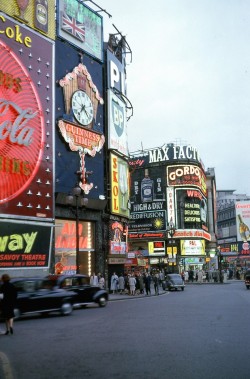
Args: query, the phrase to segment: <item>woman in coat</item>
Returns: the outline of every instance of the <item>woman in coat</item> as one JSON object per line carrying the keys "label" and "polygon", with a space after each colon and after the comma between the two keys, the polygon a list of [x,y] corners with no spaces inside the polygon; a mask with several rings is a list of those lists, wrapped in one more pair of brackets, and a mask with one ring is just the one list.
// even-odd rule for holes
{"label": "woman in coat", "polygon": [[118,277],[115,272],[114,272],[112,276],[111,277],[111,283],[110,290],[113,291],[113,295],[116,291],[117,293],[118,285]]}
{"label": "woman in coat", "polygon": [[3,283],[1,287],[0,292],[3,293],[2,308],[2,313],[4,320],[5,318],[6,330],[5,335],[8,335],[9,333],[13,334],[13,329],[14,309],[15,305],[17,296],[17,292],[15,287],[11,282],[10,284],[10,279],[9,275],[5,274],[3,275],[2,276],[2,281]]}

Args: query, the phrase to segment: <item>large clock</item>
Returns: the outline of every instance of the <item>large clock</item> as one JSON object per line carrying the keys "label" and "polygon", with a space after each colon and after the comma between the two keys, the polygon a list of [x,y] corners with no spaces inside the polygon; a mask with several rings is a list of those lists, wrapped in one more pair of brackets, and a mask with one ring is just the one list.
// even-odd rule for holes
{"label": "large clock", "polygon": [[84,125],[88,125],[92,122],[93,118],[93,105],[91,100],[87,94],[84,91],[78,90],[76,91],[75,91],[72,97],[72,110],[75,118],[80,124]]}

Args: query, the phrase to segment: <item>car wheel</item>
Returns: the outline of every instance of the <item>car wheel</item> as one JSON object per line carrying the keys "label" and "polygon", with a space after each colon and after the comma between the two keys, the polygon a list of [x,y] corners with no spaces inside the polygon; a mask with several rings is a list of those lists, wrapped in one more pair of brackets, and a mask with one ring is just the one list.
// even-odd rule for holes
{"label": "car wheel", "polygon": [[66,302],[62,304],[60,311],[63,316],[70,315],[72,313],[73,307],[71,303],[70,302]]}
{"label": "car wheel", "polygon": [[183,290],[181,291],[184,291],[184,287],[180,288]]}
{"label": "car wheel", "polygon": [[247,289],[249,289],[249,286],[246,286]]}
{"label": "car wheel", "polygon": [[20,318],[21,314],[20,310],[17,308],[15,308],[14,311],[14,318],[16,319]]}
{"label": "car wheel", "polygon": [[98,303],[100,307],[105,307],[107,304],[107,299],[103,296],[99,298]]}

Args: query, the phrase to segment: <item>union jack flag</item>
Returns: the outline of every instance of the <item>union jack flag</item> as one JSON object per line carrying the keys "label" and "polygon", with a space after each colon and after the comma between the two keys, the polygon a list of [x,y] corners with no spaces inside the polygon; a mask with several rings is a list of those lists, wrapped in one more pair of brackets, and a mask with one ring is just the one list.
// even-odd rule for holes
{"label": "union jack flag", "polygon": [[63,13],[62,18],[62,29],[72,35],[76,38],[83,42],[85,41],[85,25],[79,22],[74,18],[70,16],[65,13]]}

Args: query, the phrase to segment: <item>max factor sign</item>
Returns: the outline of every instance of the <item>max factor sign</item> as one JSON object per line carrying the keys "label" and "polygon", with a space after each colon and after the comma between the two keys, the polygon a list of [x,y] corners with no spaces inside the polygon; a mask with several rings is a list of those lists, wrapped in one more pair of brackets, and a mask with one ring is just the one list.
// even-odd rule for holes
{"label": "max factor sign", "polygon": [[164,145],[160,148],[156,148],[156,149],[149,150],[149,163],[153,163],[160,162],[176,160],[191,160],[200,162],[200,158],[197,149],[196,149],[191,146],[180,146]]}

